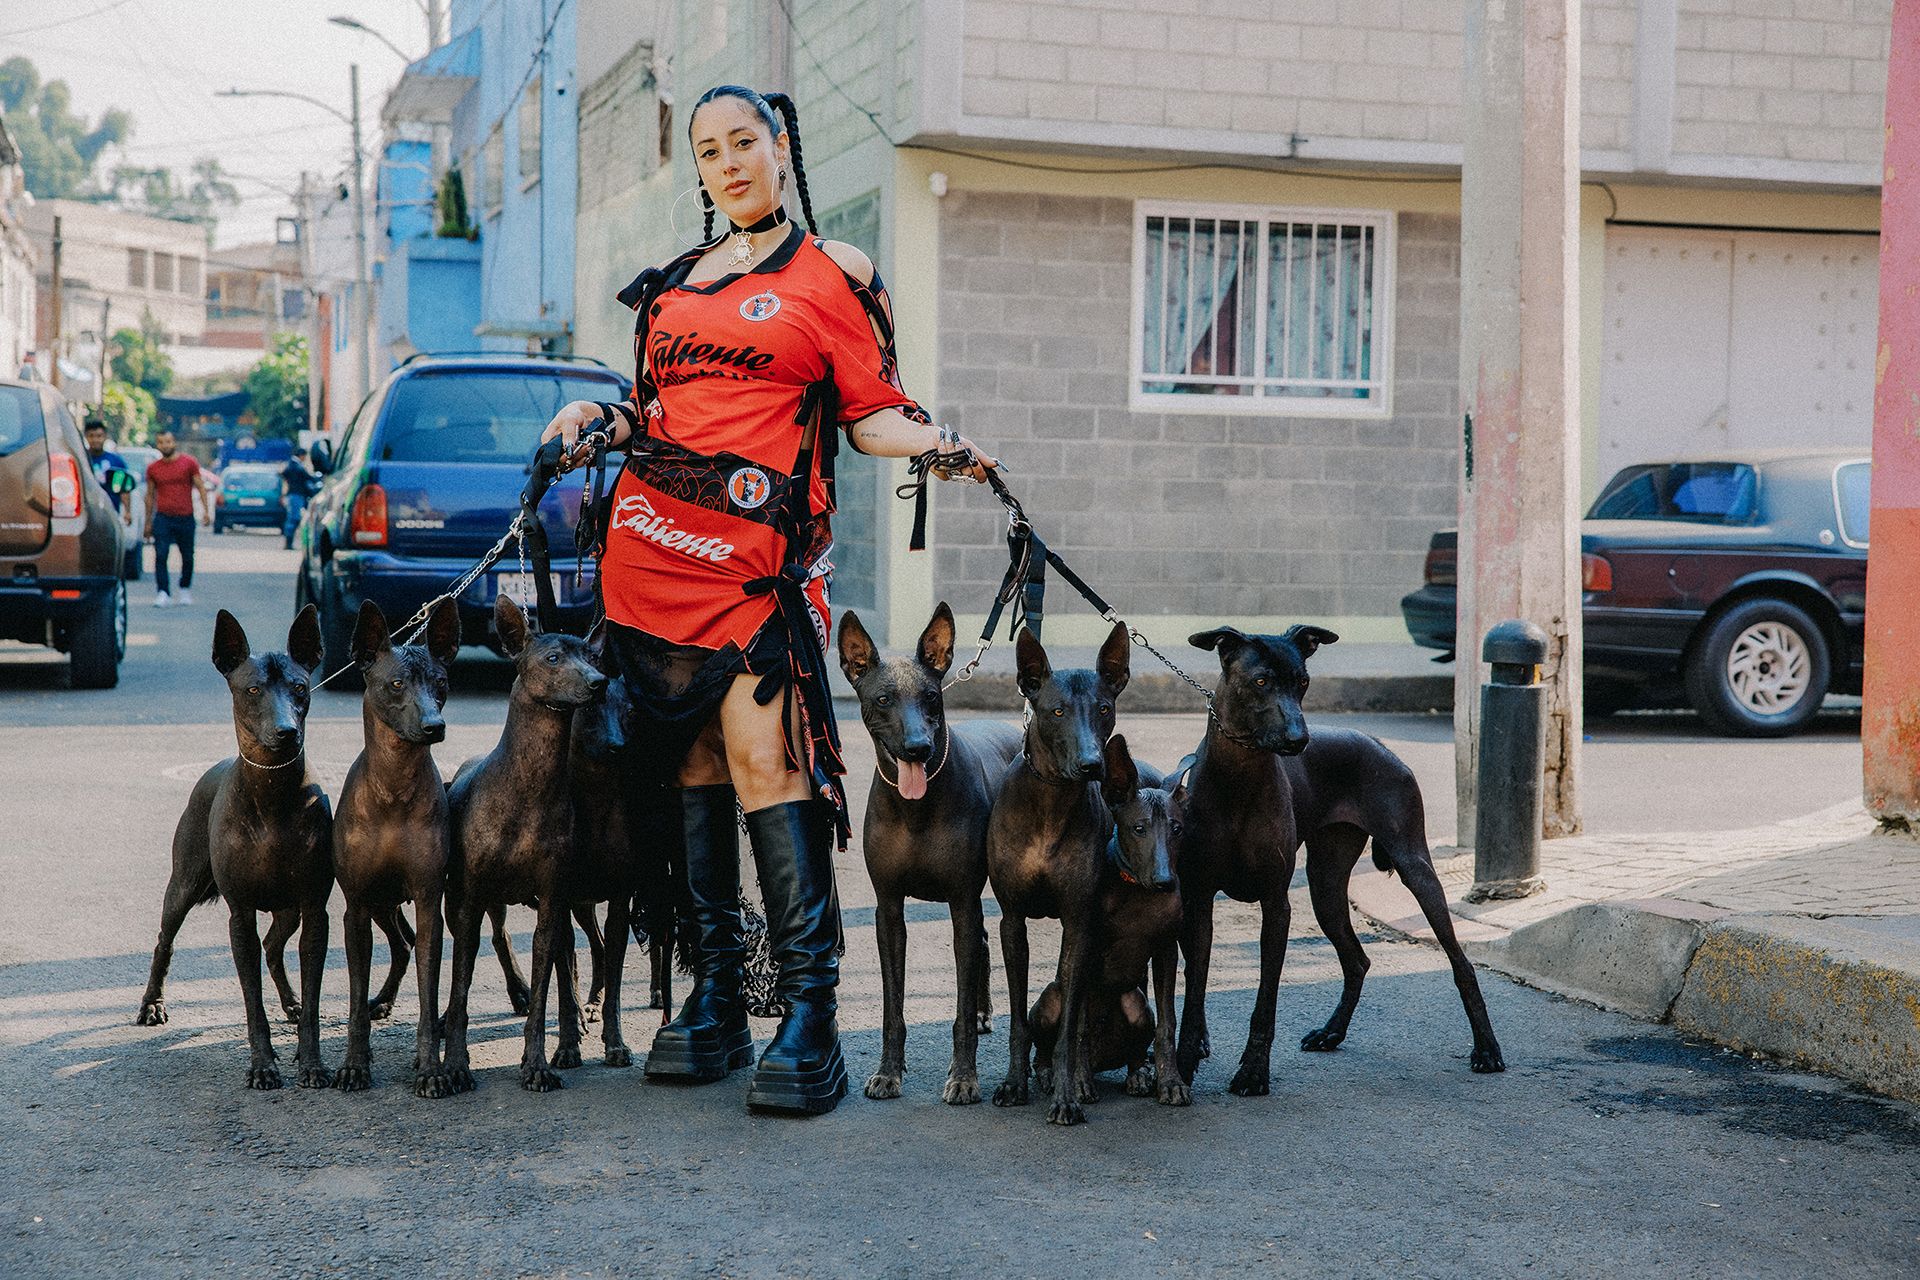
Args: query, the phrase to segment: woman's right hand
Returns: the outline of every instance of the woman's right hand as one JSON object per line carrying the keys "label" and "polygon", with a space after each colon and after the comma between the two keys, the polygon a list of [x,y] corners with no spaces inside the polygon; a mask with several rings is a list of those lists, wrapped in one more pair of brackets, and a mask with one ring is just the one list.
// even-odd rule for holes
{"label": "woman's right hand", "polygon": [[575,463],[586,461],[590,456],[590,449],[579,444],[581,434],[596,423],[603,423],[610,435],[616,424],[604,420],[600,405],[594,402],[575,401],[563,406],[542,432],[541,445],[556,438],[562,439],[566,453],[562,463],[562,470],[570,469]]}

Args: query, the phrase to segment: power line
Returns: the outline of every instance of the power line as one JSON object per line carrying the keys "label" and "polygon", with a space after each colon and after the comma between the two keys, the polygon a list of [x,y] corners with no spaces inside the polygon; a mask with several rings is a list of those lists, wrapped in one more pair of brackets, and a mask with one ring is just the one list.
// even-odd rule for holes
{"label": "power line", "polygon": [[26,27],[0,32],[0,38],[8,38],[47,30],[85,20],[114,10],[129,2],[129,0],[111,0],[111,2],[87,12]]}

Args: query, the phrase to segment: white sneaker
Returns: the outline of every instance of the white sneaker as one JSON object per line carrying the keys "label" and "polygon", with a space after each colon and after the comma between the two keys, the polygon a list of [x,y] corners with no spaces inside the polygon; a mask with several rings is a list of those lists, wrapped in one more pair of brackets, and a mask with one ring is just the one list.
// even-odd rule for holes
{"label": "white sneaker", "polygon": [[190,589],[183,587],[176,594],[173,603],[179,605],[189,605],[193,604],[193,597]]}
{"label": "white sneaker", "polygon": [[152,603],[154,608],[164,608],[169,607],[172,602],[170,596],[165,592],[158,592],[154,598]]}

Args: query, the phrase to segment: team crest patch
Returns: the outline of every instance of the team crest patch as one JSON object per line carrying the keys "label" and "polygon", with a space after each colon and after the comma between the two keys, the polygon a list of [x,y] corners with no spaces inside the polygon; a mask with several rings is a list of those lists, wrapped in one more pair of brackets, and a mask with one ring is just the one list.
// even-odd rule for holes
{"label": "team crest patch", "polygon": [[743,301],[739,308],[739,312],[744,319],[755,322],[763,321],[771,318],[780,310],[782,303],[775,293],[768,291],[750,297]]}
{"label": "team crest patch", "polygon": [[756,467],[743,467],[733,472],[728,479],[728,492],[733,504],[744,510],[758,509],[772,497],[772,484],[766,473]]}

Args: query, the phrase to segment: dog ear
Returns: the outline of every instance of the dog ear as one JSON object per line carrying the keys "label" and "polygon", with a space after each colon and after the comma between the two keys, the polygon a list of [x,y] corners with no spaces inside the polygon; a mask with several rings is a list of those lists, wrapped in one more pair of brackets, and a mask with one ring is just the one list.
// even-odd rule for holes
{"label": "dog ear", "polygon": [[300,610],[290,628],[287,639],[287,651],[293,661],[309,672],[319,672],[324,659],[317,607],[310,603]]}
{"label": "dog ear", "polygon": [[504,651],[509,658],[516,658],[528,643],[530,628],[525,614],[517,602],[510,596],[504,593],[497,596],[494,611],[495,628]]}
{"label": "dog ear", "polygon": [[1139,775],[1123,734],[1115,734],[1104,743],[1104,773],[1102,781],[1102,793],[1110,807],[1117,807],[1139,790]]}
{"label": "dog ear", "polygon": [[364,672],[381,656],[392,649],[389,630],[383,614],[375,602],[367,600],[362,603],[357,619],[350,651],[357,667]]}
{"label": "dog ear", "polygon": [[429,615],[426,636],[426,646],[430,655],[444,667],[450,667],[461,645],[461,629],[457,605],[451,599],[444,599],[437,603]]}
{"label": "dog ear", "polygon": [[212,652],[212,662],[221,675],[228,675],[250,657],[249,641],[241,625],[235,617],[225,609],[220,609],[216,619]]}
{"label": "dog ear", "polygon": [[1031,699],[1038,691],[1042,683],[1051,676],[1052,670],[1048,656],[1040,641],[1030,628],[1022,627],[1016,637],[1016,658],[1017,684],[1022,696]]}
{"label": "dog ear", "polygon": [[1130,679],[1130,653],[1131,641],[1125,624],[1116,622],[1100,649],[1096,659],[1095,668],[1101,679],[1115,695],[1124,690]]}
{"label": "dog ear", "polygon": [[1311,656],[1320,646],[1334,644],[1339,638],[1337,634],[1324,628],[1304,624],[1290,627],[1282,637],[1293,644],[1303,661]]}
{"label": "dog ear", "polygon": [[597,619],[585,638],[585,642],[590,659],[597,670],[610,677],[616,674],[606,642],[607,638],[607,624],[604,615]]}
{"label": "dog ear", "polygon": [[879,657],[877,648],[855,612],[850,610],[843,616],[838,633],[838,651],[841,668],[849,682],[856,683],[878,665]]}
{"label": "dog ear", "polygon": [[940,601],[930,621],[917,642],[916,655],[920,663],[943,679],[952,665],[955,645],[955,622],[951,609],[945,601]]}
{"label": "dog ear", "polygon": [[1248,637],[1235,628],[1224,626],[1193,634],[1189,638],[1188,644],[1201,649],[1211,651],[1217,650],[1221,653],[1223,662],[1238,648],[1248,642]]}

